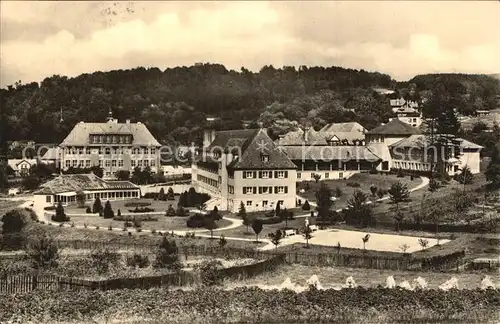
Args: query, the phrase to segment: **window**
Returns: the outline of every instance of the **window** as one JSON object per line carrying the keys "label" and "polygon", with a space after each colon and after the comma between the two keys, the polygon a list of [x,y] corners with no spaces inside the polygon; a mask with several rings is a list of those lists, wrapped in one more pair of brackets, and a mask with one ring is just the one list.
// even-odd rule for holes
{"label": "window", "polygon": [[281,206],[284,204],[284,201],[282,200],[280,200],[276,203]]}
{"label": "window", "polygon": [[65,165],[68,169],[70,167],[71,161],[70,160],[66,160],[65,163]]}
{"label": "window", "polygon": [[253,187],[243,187],[243,190],[244,194],[253,194]]}
{"label": "window", "polygon": [[142,167],[143,165],[143,161],[142,160],[138,160],[137,163],[138,167]]}
{"label": "window", "polygon": [[285,193],[285,187],[283,186],[279,186],[277,187],[278,189],[278,194],[282,194]]}
{"label": "window", "polygon": [[99,167],[102,168],[103,166],[103,160],[99,160]]}
{"label": "window", "polygon": [[91,161],[90,160],[86,160],[86,166],[88,169],[91,165]]}
{"label": "window", "polygon": [[[108,172],[105,172],[106,177],[110,177],[111,176],[111,172],[107,171]],[[106,196],[108,195],[106,194],[105,193],[103,198],[108,198]]]}
{"label": "window", "polygon": [[301,179],[301,173],[299,173],[301,172],[297,173],[297,178],[300,179]]}
{"label": "window", "polygon": [[111,154],[111,148],[107,147],[105,149],[105,154]]}
{"label": "window", "polygon": [[121,167],[125,166],[124,165],[124,164],[123,160],[119,160],[118,162],[118,166]]}
{"label": "window", "polygon": [[268,194],[272,192],[268,189],[271,187],[259,187],[259,194]]}
{"label": "window", "polygon": [[51,203],[51,196],[46,196],[46,203]]}
{"label": "window", "polygon": [[112,160],[111,162],[112,164],[111,165],[112,167],[116,167],[117,165],[117,160]]}
{"label": "window", "polygon": [[252,201],[246,201],[246,206],[252,206]]}
{"label": "window", "polygon": [[148,167],[149,165],[149,160],[144,160],[143,164],[144,162],[144,167]]}
{"label": "window", "polygon": [[244,176],[244,178],[253,178],[254,173],[251,171],[245,171]]}
{"label": "window", "polygon": [[105,162],[105,166],[108,167],[112,166],[111,165],[111,161],[110,160],[106,160]]}
{"label": "window", "polygon": [[285,178],[285,171],[277,171],[277,178]]}
{"label": "window", "polygon": [[118,141],[117,136],[113,136],[113,143],[117,143]]}
{"label": "window", "polygon": [[151,148],[150,150],[151,154],[156,154],[156,149],[155,148]]}
{"label": "window", "polygon": [[72,162],[72,166],[75,167],[77,167],[78,163],[78,161],[77,160],[73,160]]}
{"label": "window", "polygon": [[131,166],[134,167],[136,166],[136,161],[135,160],[131,160]]}
{"label": "window", "polygon": [[269,156],[267,155],[262,155],[261,157],[261,161],[264,162],[268,162],[269,160]]}
{"label": "window", "polygon": [[121,136],[119,138],[119,143],[122,144],[124,143],[124,138],[125,137]]}
{"label": "window", "polygon": [[343,172],[339,172],[339,179],[343,179]]}
{"label": "window", "polygon": [[269,206],[268,205],[268,201],[266,200],[265,200],[262,202],[262,206],[265,207]]}
{"label": "window", "polygon": [[265,179],[269,178],[269,176],[270,172],[268,171],[262,171],[262,178],[266,178]]}
{"label": "window", "polygon": [[155,167],[156,163],[155,164],[156,161],[155,160],[151,160],[150,162],[150,166],[153,167]]}
{"label": "window", "polygon": [[327,171],[325,174],[325,179],[328,179],[329,178],[329,174]]}
{"label": "window", "polygon": [[230,194],[234,194],[234,186],[229,185],[228,187],[228,191]]}

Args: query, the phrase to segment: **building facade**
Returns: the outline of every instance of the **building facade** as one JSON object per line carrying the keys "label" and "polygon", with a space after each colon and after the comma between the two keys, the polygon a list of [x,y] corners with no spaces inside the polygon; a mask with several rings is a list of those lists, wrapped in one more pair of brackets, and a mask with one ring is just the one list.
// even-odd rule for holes
{"label": "building facade", "polygon": [[203,150],[196,158],[192,166],[192,185],[197,191],[210,194],[212,198],[207,204],[207,209],[216,206],[221,210],[237,212],[242,202],[247,211],[259,211],[274,210],[279,203],[282,208],[294,208],[296,204],[296,184],[297,178],[296,167],[269,137],[265,129],[245,129],[237,130],[216,132],[212,130],[205,131]]}
{"label": "building facade", "polygon": [[103,168],[103,179],[114,179],[117,171],[123,170],[132,172],[135,167],[143,168],[150,167],[152,172],[157,172],[160,168],[160,145],[142,122],[132,123],[128,120],[124,123],[120,123],[109,114],[106,123],[88,123],[82,122],[78,123],[60,145],[61,169],[66,170],[70,168],[89,168],[93,166],[98,166]]}
{"label": "building facade", "polygon": [[128,181],[107,181],[100,178],[93,174],[69,174],[65,175],[61,175],[41,185],[40,189],[34,193],[34,207],[56,206],[60,201],[64,205],[68,205],[76,202],[76,197],[79,192],[84,192],[87,204],[91,204],[98,196],[104,205],[105,201],[125,200],[129,199],[140,198],[140,187]]}

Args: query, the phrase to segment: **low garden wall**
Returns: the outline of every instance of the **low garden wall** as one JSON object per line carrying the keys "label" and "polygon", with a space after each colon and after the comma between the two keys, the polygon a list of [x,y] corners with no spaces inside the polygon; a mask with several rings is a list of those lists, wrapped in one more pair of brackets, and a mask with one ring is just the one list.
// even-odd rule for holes
{"label": "low garden wall", "polygon": [[[35,289],[52,290],[67,289],[80,290],[84,289],[97,290],[132,289],[146,289],[158,287],[183,286],[199,283],[199,276],[197,272],[187,271],[181,271],[164,275],[130,278],[122,278],[102,280],[88,280],[73,278],[68,278],[50,275],[34,275],[30,274],[14,275],[7,275],[0,278],[0,293],[5,293],[9,294],[29,292]],[[277,255],[267,259],[251,264],[231,267],[218,270],[222,278],[231,278],[242,279],[257,275],[267,271],[271,271],[284,262],[284,255]]]}

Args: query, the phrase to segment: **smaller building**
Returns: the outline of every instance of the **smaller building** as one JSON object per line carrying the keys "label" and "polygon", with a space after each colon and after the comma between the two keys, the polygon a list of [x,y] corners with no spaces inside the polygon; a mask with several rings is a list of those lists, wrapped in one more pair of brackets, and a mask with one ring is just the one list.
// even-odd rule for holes
{"label": "smaller building", "polygon": [[41,185],[40,189],[34,193],[34,207],[43,207],[55,205],[59,202],[66,205],[76,202],[77,193],[82,192],[86,195],[86,201],[92,203],[98,196],[101,201],[125,200],[127,199],[140,198],[140,187],[128,181],[114,181],[104,180],[91,173],[92,174],[73,174],[61,175]]}
{"label": "smaller building", "polygon": [[29,171],[32,166],[37,164],[37,160],[35,159],[8,159],[8,165],[14,170],[15,174],[15,176],[19,177],[20,176],[25,176],[29,175]]}
{"label": "smaller building", "polygon": [[420,111],[414,108],[407,107],[403,107],[398,109],[394,112],[396,116],[395,118],[400,120],[414,127],[419,127],[422,123],[422,115]]}

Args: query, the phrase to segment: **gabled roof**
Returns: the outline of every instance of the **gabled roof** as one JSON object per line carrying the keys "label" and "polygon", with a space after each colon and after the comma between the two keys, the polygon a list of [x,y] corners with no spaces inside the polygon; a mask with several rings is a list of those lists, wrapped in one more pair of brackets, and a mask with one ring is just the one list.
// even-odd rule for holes
{"label": "gabled roof", "polygon": [[31,165],[33,165],[37,164],[37,160],[35,159],[9,159],[8,158],[7,163],[14,171],[17,171],[18,169],[18,165],[22,163],[23,162],[25,162]]}
{"label": "gabled roof", "polygon": [[235,130],[219,131],[215,133],[215,137],[211,144],[208,146],[208,150],[216,147],[223,149],[228,149],[232,147],[243,147],[245,143],[251,138],[260,130],[256,129],[241,129],[239,130]]}
{"label": "gabled roof", "polygon": [[324,126],[320,131],[321,132],[327,132],[331,133],[342,132],[350,132],[363,130],[365,129],[363,126],[356,122],[347,122],[345,123],[332,123]]}
{"label": "gabled roof", "polygon": [[378,161],[381,159],[365,146],[323,146],[325,147],[317,146],[307,147],[285,146],[281,148],[291,160],[302,160],[300,161],[309,160],[321,161],[344,160],[344,161],[351,160],[357,160]]}
{"label": "gabled roof", "polygon": [[159,142],[155,139],[146,126],[142,123],[119,123],[111,121],[112,122],[100,123],[87,123],[81,122],[75,125],[72,131],[67,136],[60,145],[63,146],[82,146],[89,145],[89,135],[94,134],[128,134],[133,136],[133,142],[129,145],[156,146],[160,146]]}
{"label": "gabled roof", "polygon": [[[418,148],[422,148],[425,146],[431,146],[431,137],[427,135],[412,135],[407,138],[401,140],[389,146],[392,148],[397,148],[395,147],[404,148],[408,148],[413,147]],[[460,138],[456,138],[457,141],[460,142],[460,147],[464,149],[476,149],[478,150],[484,148],[481,146],[464,139]],[[434,136],[439,136],[438,134]]]}
{"label": "gabled roof", "polygon": [[44,160],[55,160],[60,158],[60,148],[58,147],[51,147],[45,152],[41,159]]}
{"label": "gabled roof", "polygon": [[[269,137],[264,129],[260,129],[258,130],[253,130],[253,135],[244,141],[241,147],[241,156],[236,160],[230,163],[228,167],[234,169],[296,169],[296,166],[290,160]],[[250,133],[245,133],[241,131],[233,131],[232,135],[239,136],[238,141],[243,141],[242,135]],[[229,133],[224,133],[224,143],[237,142],[229,137]],[[268,160],[264,162],[262,158],[263,155],[267,155]],[[217,140],[217,134],[214,141],[215,143]]]}
{"label": "gabled roof", "polygon": [[367,134],[384,135],[402,135],[407,136],[412,135],[421,134],[420,130],[398,119],[393,119],[386,124],[381,125],[365,133]]}
{"label": "gabled roof", "polygon": [[136,189],[140,187],[128,181],[107,181],[100,178],[93,174],[68,174],[66,175],[61,175],[41,185],[41,188],[34,194],[55,194],[67,192],[75,192],[89,190],[120,189]]}

